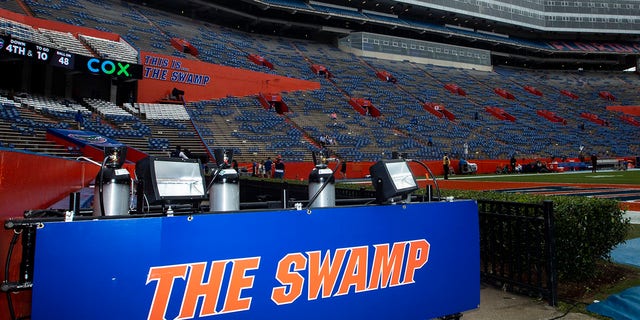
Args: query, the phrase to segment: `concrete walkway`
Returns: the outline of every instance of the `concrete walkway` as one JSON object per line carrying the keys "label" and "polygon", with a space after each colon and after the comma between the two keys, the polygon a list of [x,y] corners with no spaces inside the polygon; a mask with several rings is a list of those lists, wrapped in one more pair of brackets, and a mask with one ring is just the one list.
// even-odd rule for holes
{"label": "concrete walkway", "polygon": [[[572,320],[577,320],[598,319],[581,313],[568,313],[567,315],[548,305],[547,301],[539,301],[526,296],[523,296],[503,291],[497,288],[483,284],[481,287],[481,301],[480,308],[463,313],[462,320],[549,320],[553,319]],[[632,224],[640,224],[640,212],[636,211],[627,211],[624,218],[629,218]]]}
{"label": "concrete walkway", "polygon": [[491,286],[481,285],[481,301],[480,308],[463,313],[461,320],[549,320],[553,319],[574,320],[583,320],[598,319],[588,315],[579,313],[568,313],[567,315],[548,305],[547,301],[541,301],[525,296],[514,294],[500,290]]}

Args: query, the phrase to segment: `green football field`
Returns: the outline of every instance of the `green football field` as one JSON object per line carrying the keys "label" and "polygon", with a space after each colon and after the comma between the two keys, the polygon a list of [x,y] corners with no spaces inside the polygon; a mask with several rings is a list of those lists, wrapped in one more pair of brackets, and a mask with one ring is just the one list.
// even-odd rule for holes
{"label": "green football field", "polygon": [[595,173],[589,172],[576,172],[554,173],[537,174],[533,173],[529,174],[515,174],[493,175],[475,175],[469,176],[459,175],[455,176],[455,179],[479,181],[522,182],[566,183],[589,184],[623,184],[640,185],[640,170],[617,171],[607,170],[603,170]]}

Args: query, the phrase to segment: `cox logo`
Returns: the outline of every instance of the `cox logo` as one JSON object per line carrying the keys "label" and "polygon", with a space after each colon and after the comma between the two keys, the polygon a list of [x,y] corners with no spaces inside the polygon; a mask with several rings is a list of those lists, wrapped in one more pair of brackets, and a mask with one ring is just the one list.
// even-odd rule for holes
{"label": "cox logo", "polygon": [[101,72],[108,75],[111,75],[115,73],[119,76],[122,75],[129,77],[131,76],[127,69],[131,66],[127,63],[115,62],[108,60],[101,61],[101,60],[96,58],[88,59],[87,66],[88,70],[94,73],[99,73]]}

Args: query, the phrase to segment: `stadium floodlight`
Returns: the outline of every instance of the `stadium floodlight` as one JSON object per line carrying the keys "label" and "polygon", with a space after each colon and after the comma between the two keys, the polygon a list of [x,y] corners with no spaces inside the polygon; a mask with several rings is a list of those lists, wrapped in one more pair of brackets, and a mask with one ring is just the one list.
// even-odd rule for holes
{"label": "stadium floodlight", "polygon": [[147,157],[137,162],[136,167],[136,174],[139,184],[142,184],[142,189],[145,197],[148,204],[165,204],[192,203],[195,201],[206,199],[206,191],[204,174],[199,160],[195,159],[188,159],[161,157]]}
{"label": "stadium floodlight", "polygon": [[376,198],[378,203],[383,203],[398,197],[406,196],[419,188],[415,179],[406,161],[402,159],[394,159],[392,160],[381,160],[370,167],[370,174],[372,183],[376,191]]}

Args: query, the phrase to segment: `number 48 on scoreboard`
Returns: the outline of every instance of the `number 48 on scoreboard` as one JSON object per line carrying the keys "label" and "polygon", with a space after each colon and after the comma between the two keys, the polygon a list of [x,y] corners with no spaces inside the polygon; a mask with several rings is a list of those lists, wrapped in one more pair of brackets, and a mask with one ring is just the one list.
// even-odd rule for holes
{"label": "number 48 on scoreboard", "polygon": [[52,65],[70,69],[74,69],[74,54],[55,50],[55,56],[51,61]]}

